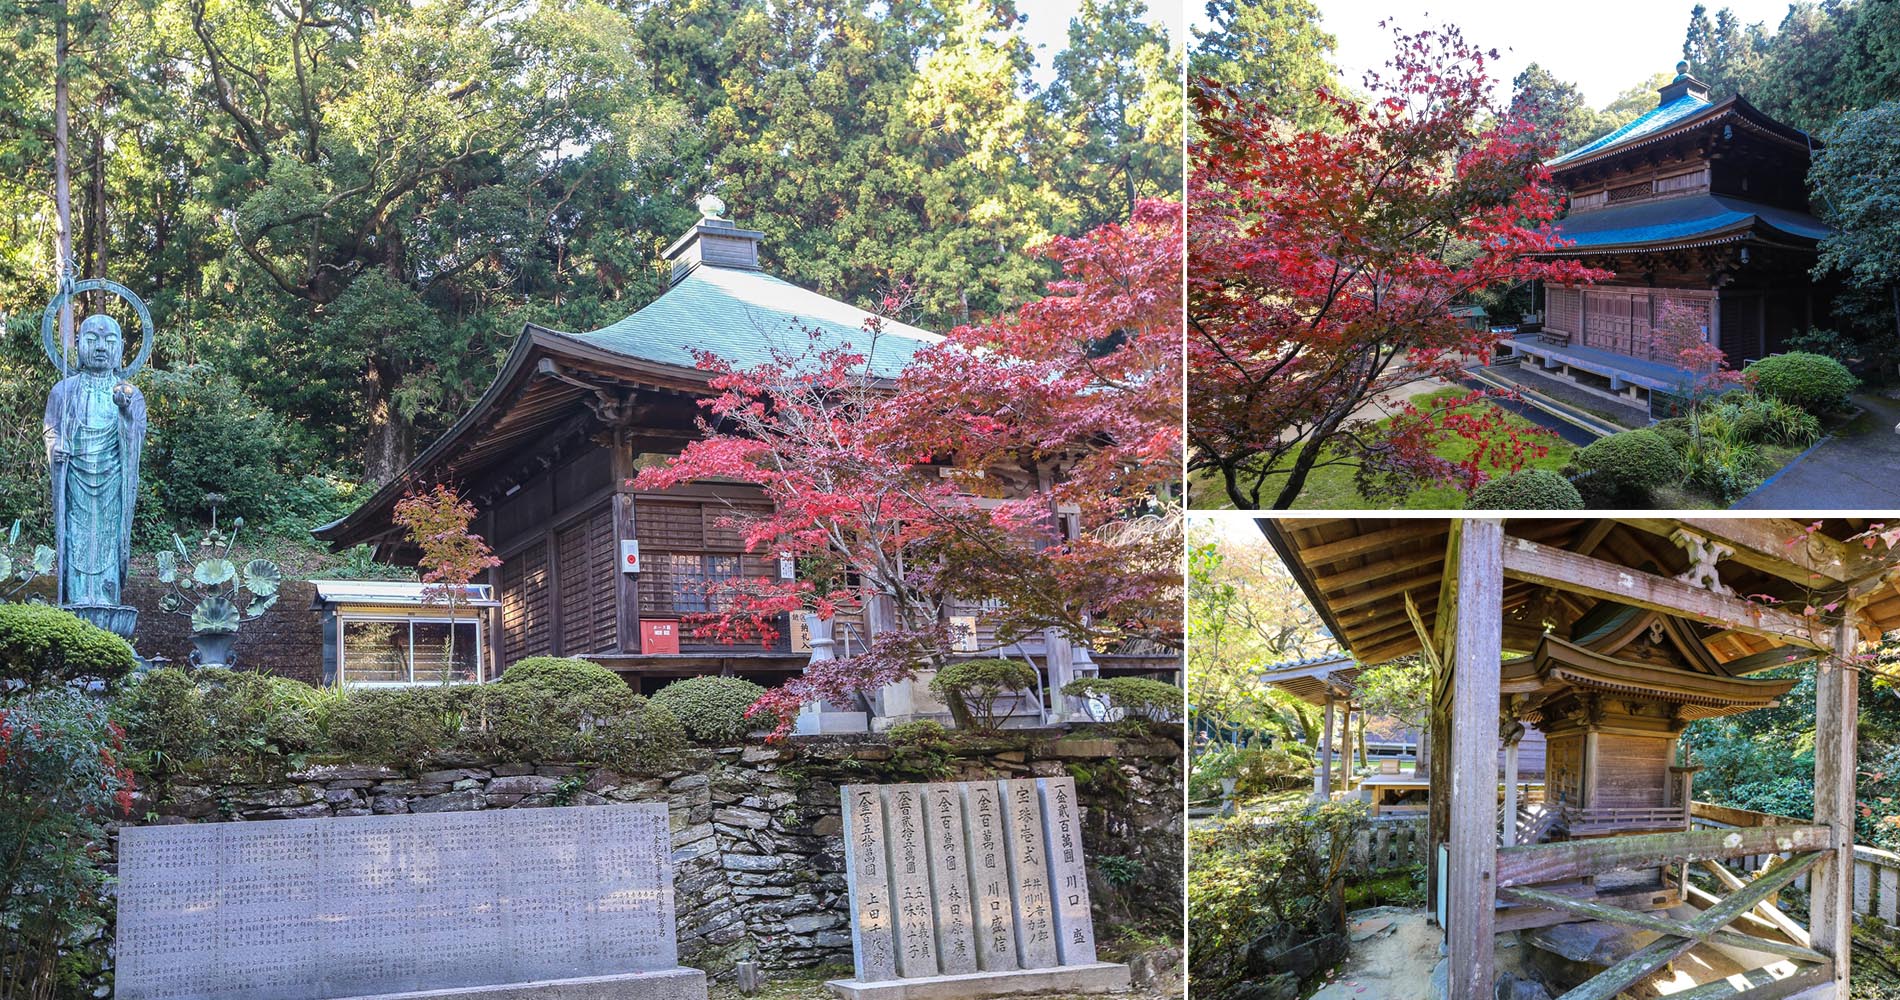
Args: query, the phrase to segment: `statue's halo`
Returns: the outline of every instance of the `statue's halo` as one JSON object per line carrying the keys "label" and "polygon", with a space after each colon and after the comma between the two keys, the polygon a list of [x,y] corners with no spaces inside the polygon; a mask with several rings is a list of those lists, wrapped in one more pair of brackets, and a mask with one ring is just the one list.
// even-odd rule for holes
{"label": "statue's halo", "polygon": [[130,303],[139,317],[142,335],[140,350],[132,364],[119,373],[121,378],[128,381],[141,371],[151,355],[155,341],[154,325],[147,307],[141,298],[125,286],[103,278],[90,278],[75,282],[57,292],[44,311],[41,326],[42,348],[63,379],[81,370],[75,365],[69,365],[65,358],[65,352],[54,336],[59,309],[79,292],[98,290],[109,292]]}

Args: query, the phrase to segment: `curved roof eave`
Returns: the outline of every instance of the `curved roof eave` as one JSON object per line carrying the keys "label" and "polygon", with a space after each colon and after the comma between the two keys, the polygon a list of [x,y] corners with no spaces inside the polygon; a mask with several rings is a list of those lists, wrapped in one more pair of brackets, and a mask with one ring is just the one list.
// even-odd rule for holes
{"label": "curved roof eave", "polygon": [[[1738,94],[1718,102],[1705,104],[1698,110],[1670,121],[1652,131],[1643,132],[1599,146],[1593,143],[1545,162],[1545,166],[1555,174],[1561,174],[1677,137],[1731,115],[1764,136],[1813,151],[1822,148],[1822,143],[1803,131],[1779,122],[1762,112]],[[1625,129],[1639,126],[1644,119],[1663,109],[1659,108],[1630,123]],[[1616,136],[1614,131],[1606,139]]]}

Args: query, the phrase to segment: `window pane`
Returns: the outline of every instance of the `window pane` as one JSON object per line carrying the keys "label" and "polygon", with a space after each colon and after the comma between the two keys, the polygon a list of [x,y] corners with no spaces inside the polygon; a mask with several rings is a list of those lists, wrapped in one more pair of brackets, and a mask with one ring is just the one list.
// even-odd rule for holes
{"label": "window pane", "polygon": [[455,642],[451,652],[449,641],[449,624],[445,622],[414,622],[414,680],[419,683],[467,682],[476,680],[475,669],[480,651],[476,641],[476,624],[471,622],[457,622]]}
{"label": "window pane", "polygon": [[373,683],[402,682],[408,680],[408,627],[405,622],[347,621],[342,622],[342,676],[347,683]]}

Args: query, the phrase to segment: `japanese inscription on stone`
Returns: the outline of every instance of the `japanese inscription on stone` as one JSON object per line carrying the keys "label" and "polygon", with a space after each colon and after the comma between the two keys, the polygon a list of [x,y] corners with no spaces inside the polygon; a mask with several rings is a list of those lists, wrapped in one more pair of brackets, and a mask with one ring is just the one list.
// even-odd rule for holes
{"label": "japanese inscription on stone", "polygon": [[1079,815],[1073,778],[1054,777],[1036,779],[1042,800],[1046,838],[1046,854],[1053,893],[1058,952],[1063,965],[1086,964],[1096,962],[1087,877],[1082,858]]}
{"label": "japanese inscription on stone", "polygon": [[304,1000],[666,970],[677,967],[669,832],[665,805],[535,809],[126,828],[121,840],[116,995],[123,1000]]}
{"label": "japanese inscription on stone", "polygon": [[847,873],[853,909],[853,938],[858,982],[1096,964],[1078,807],[1072,778],[1051,778],[922,785],[846,786],[842,791],[846,822]]}
{"label": "japanese inscription on stone", "polygon": [[1004,796],[1006,838],[1015,894],[1016,930],[1022,967],[1028,969],[1051,967],[1060,963],[1056,949],[1048,866],[1044,844],[1040,797],[1034,779],[1001,781]]}
{"label": "japanese inscription on stone", "polygon": [[852,912],[851,931],[856,979],[862,982],[880,982],[897,978],[895,933],[890,878],[887,864],[882,802],[878,787],[858,785],[843,788],[843,808],[845,821],[847,885]]}

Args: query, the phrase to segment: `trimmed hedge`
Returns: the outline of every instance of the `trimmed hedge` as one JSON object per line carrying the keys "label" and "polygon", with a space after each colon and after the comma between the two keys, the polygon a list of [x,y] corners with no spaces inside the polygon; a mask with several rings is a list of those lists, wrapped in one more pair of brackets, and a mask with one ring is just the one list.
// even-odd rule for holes
{"label": "trimmed hedge", "polygon": [[1613,434],[1593,442],[1576,453],[1575,463],[1618,495],[1634,495],[1646,498],[1651,489],[1674,482],[1680,482],[1684,474],[1682,454],[1660,433],[1645,428]]}
{"label": "trimmed hedge", "polygon": [[1489,480],[1472,491],[1465,506],[1469,509],[1511,510],[1579,510],[1584,508],[1583,499],[1575,485],[1558,473],[1543,469],[1526,469],[1517,473]]}
{"label": "trimmed hedge", "polygon": [[1787,401],[1812,412],[1840,407],[1859,382],[1842,363],[1824,355],[1801,352],[1791,352],[1759,360],[1744,369],[1744,375],[1751,378],[1758,392],[1766,396]]}
{"label": "trimmed hedge", "polygon": [[19,681],[30,689],[73,680],[97,680],[110,684],[124,677],[135,667],[133,649],[123,639],[71,613],[49,605],[30,603],[0,603],[0,682]]}
{"label": "trimmed hedge", "polygon": [[1074,697],[1103,699],[1111,706],[1122,710],[1126,719],[1140,719],[1157,724],[1166,724],[1180,718],[1184,705],[1184,691],[1174,685],[1150,679],[1133,677],[1106,678],[1100,677],[1086,677],[1074,680],[1063,686],[1062,693]]}
{"label": "trimmed hedge", "polygon": [[718,743],[741,739],[753,728],[745,713],[766,691],[758,684],[736,677],[700,676],[672,682],[654,694],[652,701],[670,712],[690,737],[699,742]]}

